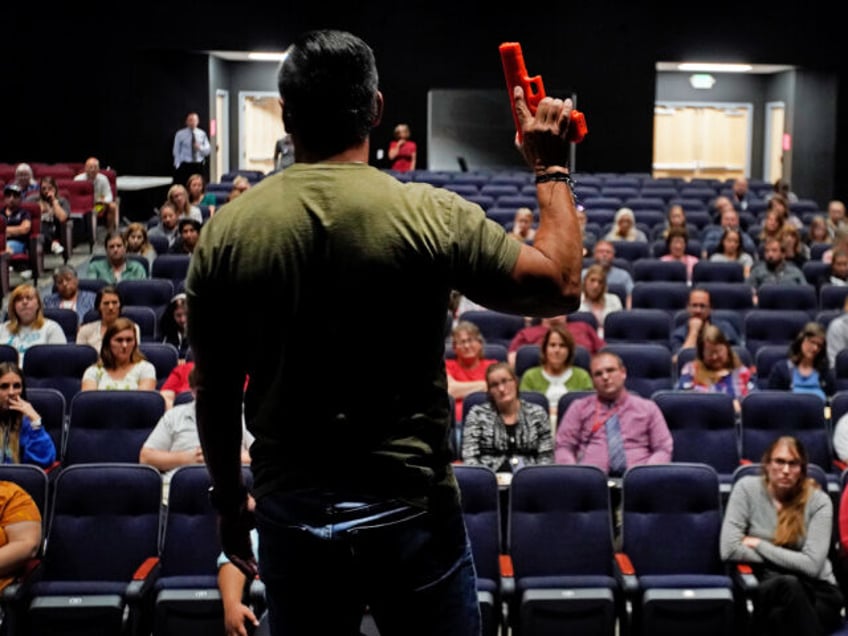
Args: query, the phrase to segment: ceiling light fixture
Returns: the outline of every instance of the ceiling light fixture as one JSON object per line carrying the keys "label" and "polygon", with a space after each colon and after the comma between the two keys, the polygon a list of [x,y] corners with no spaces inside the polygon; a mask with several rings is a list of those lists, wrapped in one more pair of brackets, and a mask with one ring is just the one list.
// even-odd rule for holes
{"label": "ceiling light fixture", "polygon": [[280,62],[284,60],[288,52],[250,52],[248,55],[248,60],[257,61]]}
{"label": "ceiling light fixture", "polygon": [[716,78],[707,73],[698,73],[690,76],[689,81],[691,86],[696,89],[711,89],[716,82]]}
{"label": "ceiling light fixture", "polygon": [[705,73],[712,72],[741,73],[753,71],[753,68],[751,64],[707,63],[690,62],[688,63],[680,63],[677,67],[679,71],[690,72],[703,72]]}

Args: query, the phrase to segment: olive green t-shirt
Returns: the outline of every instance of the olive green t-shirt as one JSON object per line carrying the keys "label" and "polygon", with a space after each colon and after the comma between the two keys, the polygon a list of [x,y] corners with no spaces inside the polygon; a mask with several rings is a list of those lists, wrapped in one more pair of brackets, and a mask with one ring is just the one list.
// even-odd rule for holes
{"label": "olive green t-shirt", "polygon": [[214,370],[237,369],[250,377],[244,403],[247,426],[256,439],[251,450],[256,497],[270,491],[320,487],[348,493],[395,497],[426,507],[441,495],[456,497],[448,447],[449,408],[444,363],[445,326],[450,289],[485,296],[509,280],[521,246],[474,204],[449,191],[421,183],[403,183],[372,167],[357,163],[296,164],[269,177],[221,208],[204,226],[187,277],[191,345],[206,352],[207,376],[214,378]]}

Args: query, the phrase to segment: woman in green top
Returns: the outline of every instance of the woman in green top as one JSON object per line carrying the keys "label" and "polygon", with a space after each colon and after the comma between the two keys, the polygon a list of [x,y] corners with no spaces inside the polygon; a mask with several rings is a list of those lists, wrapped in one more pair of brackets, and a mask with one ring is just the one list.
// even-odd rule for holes
{"label": "woman in green top", "polygon": [[584,369],[573,365],[576,347],[573,336],[564,324],[552,324],[544,337],[540,346],[540,365],[528,369],[523,373],[520,384],[520,391],[535,391],[545,394],[549,401],[553,425],[556,427],[557,404],[561,396],[571,391],[581,391],[594,389],[589,373]]}

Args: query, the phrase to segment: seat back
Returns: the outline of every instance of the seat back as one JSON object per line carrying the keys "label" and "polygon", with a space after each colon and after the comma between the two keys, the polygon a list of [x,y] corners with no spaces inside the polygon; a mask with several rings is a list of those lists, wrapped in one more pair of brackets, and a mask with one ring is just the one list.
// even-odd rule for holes
{"label": "seat back", "polygon": [[671,322],[671,316],[669,312],[663,309],[651,308],[635,308],[625,311],[618,311],[607,314],[604,320],[604,339],[608,344],[619,343],[643,343],[658,344],[670,349]]}
{"label": "seat back", "polygon": [[769,377],[772,368],[776,362],[789,358],[789,347],[781,344],[764,344],[759,347],[754,358],[756,371],[756,383],[758,389],[767,389],[769,384]]}
{"label": "seat back", "polygon": [[824,404],[820,398],[811,394],[796,393],[780,390],[761,390],[750,393],[741,400],[741,452],[743,460],[758,462],[769,445],[778,437],[784,435],[791,435],[799,439],[806,447],[810,463],[818,464],[826,471],[833,472],[833,454],[831,438],[824,416]]}
{"label": "seat back", "polygon": [[514,337],[525,325],[525,321],[522,316],[487,310],[464,311],[460,316],[460,320],[466,320],[476,325],[480,330],[485,342],[491,344],[500,344],[508,347]]}
{"label": "seat back", "polygon": [[98,352],[89,345],[70,343],[64,344],[39,344],[31,346],[27,351],[23,368],[28,388],[39,388],[44,387],[57,389],[62,393],[68,406],[76,394],[80,392],[83,374],[88,367],[97,362]]}
{"label": "seat back", "polygon": [[758,309],[749,310],[745,316],[745,338],[746,346],[754,357],[759,347],[765,344],[777,344],[787,346],[791,343],[807,322],[811,320],[810,314],[806,311],[799,309]]}
{"label": "seat back", "polygon": [[55,307],[43,307],[43,313],[46,318],[53,320],[60,325],[65,335],[67,342],[71,343],[75,342],[78,328],[79,328],[79,316],[75,310],[69,308]]}
{"label": "seat back", "polygon": [[650,398],[656,391],[672,389],[674,380],[674,369],[670,350],[665,346],[653,343],[632,343],[616,342],[607,344],[602,350],[616,354],[621,358],[627,371],[625,385],[627,389],[645,398]]}
{"label": "seat back", "polygon": [[646,281],[662,281],[686,283],[687,279],[687,272],[686,267],[681,261],[664,261],[653,258],[639,259],[633,263],[633,277],[634,283]]}
{"label": "seat back", "polygon": [[736,262],[725,262],[706,260],[699,260],[693,267],[692,278],[693,285],[706,282],[717,282],[740,283],[744,282],[745,278],[743,265]]}
{"label": "seat back", "polygon": [[158,322],[174,295],[174,283],[171,279],[159,278],[150,278],[138,280],[124,280],[116,284],[123,306],[146,306],[153,309]]}
{"label": "seat back", "polygon": [[811,285],[788,285],[777,283],[764,283],[757,289],[758,303],[758,308],[762,310],[801,310],[806,311],[812,320],[819,308],[818,298],[816,288]]}
{"label": "seat back", "polygon": [[53,503],[45,551],[43,578],[47,581],[71,581],[80,583],[80,592],[85,590],[84,582],[130,582],[136,569],[148,558],[158,556],[162,478],[157,468],[137,463],[99,463],[64,467],[55,479]]}
{"label": "seat back", "polygon": [[166,253],[158,255],[151,265],[151,278],[163,278],[171,280],[175,286],[186,277],[190,258],[190,254],[177,254]]}
{"label": "seat back", "polygon": [[671,315],[687,307],[690,289],[686,282],[680,281],[653,280],[636,282],[633,287],[631,304],[633,309],[660,309],[667,312]]}
{"label": "seat back", "polygon": [[64,442],[68,415],[67,402],[63,393],[56,388],[44,387],[32,387],[28,386],[26,392],[26,398],[41,417],[44,429],[50,436],[53,441],[56,452],[56,458],[61,462],[64,450],[62,446]]}
{"label": "seat back", "polygon": [[627,469],[622,480],[622,516],[621,539],[622,551],[629,556],[639,576],[677,574],[725,574],[725,569],[719,555],[719,538],[722,520],[718,474],[714,468],[699,463],[640,464]]}
{"label": "seat back", "polygon": [[478,578],[498,585],[500,580],[499,557],[501,553],[501,523],[499,487],[495,473],[487,467],[464,465],[459,465],[452,467],[460,489],[463,515],[471,544]]}
{"label": "seat back", "polygon": [[515,473],[510,488],[508,523],[508,552],[512,558],[517,586],[530,577],[574,575],[591,575],[612,576],[613,544],[611,506],[606,474],[598,468],[588,465],[552,465],[526,466]]}
{"label": "seat back", "polygon": [[69,466],[82,463],[107,462],[124,462],[137,463],[142,445],[165,411],[164,399],[158,392],[141,390],[121,391],[93,390],[78,393],[70,403],[69,419],[63,466]]}
{"label": "seat back", "polygon": [[30,464],[0,464],[0,481],[7,481],[15,483],[28,493],[38,508],[41,514],[43,528],[46,529],[48,516],[48,497],[49,479],[47,473],[38,466]]}
{"label": "seat back", "polygon": [[158,321],[154,308],[144,305],[137,305],[123,304],[121,307],[121,315],[133,321],[138,325],[141,337],[141,342],[153,342],[157,341],[159,337]]}
{"label": "seat back", "polygon": [[175,346],[169,343],[159,342],[143,342],[139,343],[139,350],[145,357],[156,368],[157,388],[160,388],[171,372],[179,364],[179,353]]}
{"label": "seat back", "polygon": [[721,478],[728,478],[738,466],[740,461],[739,440],[732,397],[722,393],[691,392],[671,390],[657,392],[651,397],[662,413],[674,441],[672,462],[704,463],[714,468]]}

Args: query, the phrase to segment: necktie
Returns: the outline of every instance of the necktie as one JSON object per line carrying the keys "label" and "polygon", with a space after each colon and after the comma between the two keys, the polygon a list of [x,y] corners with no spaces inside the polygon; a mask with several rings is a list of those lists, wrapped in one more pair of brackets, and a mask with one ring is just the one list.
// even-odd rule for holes
{"label": "necktie", "polygon": [[621,476],[625,471],[627,466],[625,453],[618,415],[614,414],[605,421],[605,425],[608,443],[609,463],[609,474],[612,476]]}
{"label": "necktie", "polygon": [[196,138],[194,129],[189,128],[190,144],[192,154],[192,158],[194,162],[198,162],[198,152],[195,147],[195,142]]}

